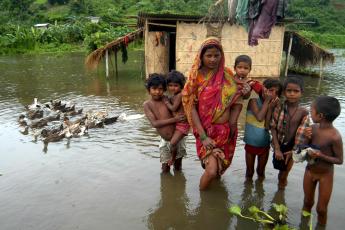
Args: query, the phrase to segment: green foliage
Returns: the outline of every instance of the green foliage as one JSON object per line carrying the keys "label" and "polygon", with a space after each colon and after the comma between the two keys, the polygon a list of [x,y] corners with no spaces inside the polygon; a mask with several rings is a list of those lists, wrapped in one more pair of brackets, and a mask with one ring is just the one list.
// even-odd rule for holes
{"label": "green foliage", "polygon": [[70,0],[48,0],[48,3],[52,5],[56,4],[59,5],[67,4],[69,1]]}
{"label": "green foliage", "polygon": [[86,36],[84,43],[87,48],[87,49],[91,51],[101,47],[119,37],[123,36],[131,31],[131,30],[126,27],[117,27],[115,28],[108,28],[101,32],[100,31]]}
{"label": "green foliage", "polygon": [[243,218],[251,220],[264,225],[269,226],[269,228],[276,230],[291,230],[295,228],[290,228],[286,222],[286,218],[287,212],[288,210],[286,206],[282,204],[273,204],[275,211],[279,214],[279,218],[276,220],[266,212],[259,209],[255,206],[251,206],[249,209],[249,212],[251,216],[246,216],[242,214],[242,212],[241,208],[237,205],[230,207],[229,212],[234,215],[239,216]]}
{"label": "green foliage", "polygon": [[304,210],[302,212],[303,217],[309,217],[310,218],[309,225],[309,230],[312,230],[312,217],[313,217],[311,213]]}
{"label": "green foliage", "polygon": [[326,47],[335,48],[344,48],[345,46],[345,34],[337,34],[325,33],[321,33],[309,31],[302,30],[304,31],[300,31],[301,35],[302,35],[307,38],[322,46]]}
{"label": "green foliage", "polygon": [[[288,13],[290,17],[304,19],[302,20],[316,22],[312,25],[290,25],[291,29],[303,30],[307,30],[320,33],[339,34],[345,34],[345,15],[342,10],[338,10],[335,5],[328,0],[307,0],[309,1],[301,0],[290,1],[289,9]],[[345,7],[345,2],[342,2],[343,6]]]}
{"label": "green foliage", "polygon": [[[214,0],[101,0],[0,0],[0,19],[2,23],[0,25],[0,53],[9,52],[27,52],[31,50],[36,50],[43,46],[48,47],[48,43],[57,46],[62,46],[62,44],[84,44],[88,50],[93,50],[118,37],[123,35],[130,30],[125,27],[114,28],[110,26],[110,22],[135,22],[135,19],[130,19],[125,15],[136,15],[140,11],[159,13],[193,14],[206,15],[210,6],[216,1]],[[316,22],[312,25],[308,24],[290,24],[287,28],[299,31],[305,36],[313,41],[326,47],[345,48],[345,13],[344,15],[345,3],[343,0],[290,0],[289,4],[288,17],[304,19],[302,20]],[[34,24],[48,22],[54,25],[57,21],[57,26],[53,26],[45,31],[38,31],[32,32],[31,28]],[[92,24],[85,18],[88,16],[98,16],[102,19],[100,24]]]}

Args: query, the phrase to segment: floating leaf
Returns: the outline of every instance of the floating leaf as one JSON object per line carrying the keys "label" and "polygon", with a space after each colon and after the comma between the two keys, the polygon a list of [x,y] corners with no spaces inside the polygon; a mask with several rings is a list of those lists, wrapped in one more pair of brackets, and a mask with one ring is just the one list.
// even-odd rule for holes
{"label": "floating leaf", "polygon": [[252,206],[249,208],[249,212],[253,214],[260,212],[260,211],[256,206]]}
{"label": "floating leaf", "polygon": [[289,230],[289,229],[288,225],[276,225],[273,230]]}
{"label": "floating leaf", "polygon": [[309,229],[312,230],[312,214],[310,212],[303,210],[302,213],[303,216],[306,217],[310,217],[309,224]]}
{"label": "floating leaf", "polygon": [[311,213],[307,211],[303,210],[302,213],[303,216],[306,217],[310,217],[311,215]]}
{"label": "floating leaf", "polygon": [[278,204],[274,203],[273,205],[276,211],[284,215],[287,213],[288,209],[285,205],[281,204]]}
{"label": "floating leaf", "polygon": [[231,214],[242,216],[241,212],[241,208],[237,205],[235,205],[229,208],[230,213],[233,213]]}

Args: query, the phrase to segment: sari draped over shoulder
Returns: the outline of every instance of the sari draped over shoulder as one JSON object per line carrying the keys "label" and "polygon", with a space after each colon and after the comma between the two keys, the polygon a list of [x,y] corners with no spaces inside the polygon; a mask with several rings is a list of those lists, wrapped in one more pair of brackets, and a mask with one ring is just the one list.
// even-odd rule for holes
{"label": "sari draped over shoulder", "polygon": [[[194,126],[192,118],[192,110],[194,106],[196,107],[201,123],[208,137],[214,140],[217,148],[221,150],[225,155],[219,156],[223,161],[224,168],[226,168],[230,165],[234,152],[237,134],[231,141],[230,138],[230,129],[229,122],[222,124],[215,123],[233,103],[242,95],[238,93],[238,88],[236,83],[234,80],[234,75],[230,69],[224,67],[224,55],[222,47],[217,38],[208,38],[202,45],[195,59],[186,84],[182,93],[182,101],[188,121],[193,128],[196,139],[196,144],[198,156],[202,160],[211,153],[206,151]],[[206,76],[200,71],[202,58],[201,56],[201,52],[207,45],[215,45],[221,52],[221,59],[217,70],[213,72],[209,72]]]}

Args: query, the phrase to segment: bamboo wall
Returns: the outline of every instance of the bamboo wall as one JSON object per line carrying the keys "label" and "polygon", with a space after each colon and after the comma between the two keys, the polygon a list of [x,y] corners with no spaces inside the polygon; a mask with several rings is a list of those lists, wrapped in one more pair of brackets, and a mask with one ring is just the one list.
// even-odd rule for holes
{"label": "bamboo wall", "polygon": [[[145,29],[145,62],[146,76],[147,78],[150,73],[161,73],[165,74],[169,72],[169,39],[168,39],[166,44],[162,45],[160,41],[157,42],[156,37],[156,32],[150,32],[149,33],[147,29]],[[148,28],[147,25],[146,28]]]}
{"label": "bamboo wall", "polygon": [[[224,49],[226,65],[232,69],[234,64],[235,59],[238,55],[245,54],[251,56],[253,63],[252,70],[249,77],[279,77],[283,46],[284,33],[285,29],[283,26],[277,26],[273,28],[269,39],[259,39],[259,45],[254,47],[248,46],[248,34],[242,26],[230,26],[229,24],[225,24],[222,30],[222,37],[221,41]],[[176,69],[186,74],[190,68],[197,52],[201,44],[206,37],[206,28],[203,24],[187,23],[179,22],[181,23],[177,23],[176,44]]]}

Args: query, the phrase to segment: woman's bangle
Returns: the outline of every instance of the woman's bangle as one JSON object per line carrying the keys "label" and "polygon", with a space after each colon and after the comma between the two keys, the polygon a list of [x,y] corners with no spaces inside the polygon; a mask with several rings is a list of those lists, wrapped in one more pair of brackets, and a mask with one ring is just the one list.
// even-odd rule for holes
{"label": "woman's bangle", "polygon": [[207,139],[208,137],[205,132],[201,135],[200,136],[201,141],[203,141]]}

